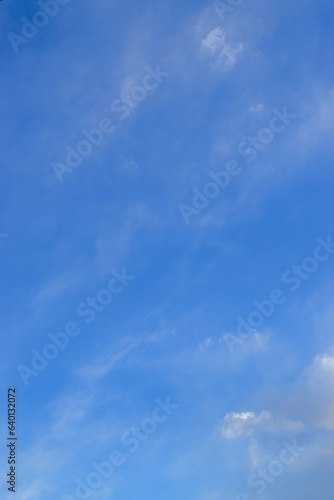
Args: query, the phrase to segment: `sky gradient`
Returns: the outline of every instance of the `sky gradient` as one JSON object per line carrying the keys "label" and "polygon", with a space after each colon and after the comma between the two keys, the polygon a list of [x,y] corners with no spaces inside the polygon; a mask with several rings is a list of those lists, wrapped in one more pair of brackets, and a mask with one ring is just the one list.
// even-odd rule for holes
{"label": "sky gradient", "polygon": [[333,65],[334,9],[331,0],[232,1],[228,2],[182,1],[29,1],[5,0],[1,2],[1,147],[2,165],[0,234],[1,300],[0,497],[6,500],[14,496],[7,488],[7,387],[16,387],[18,451],[16,500],[154,500],[282,500],[333,500],[334,431],[333,164],[334,69]]}

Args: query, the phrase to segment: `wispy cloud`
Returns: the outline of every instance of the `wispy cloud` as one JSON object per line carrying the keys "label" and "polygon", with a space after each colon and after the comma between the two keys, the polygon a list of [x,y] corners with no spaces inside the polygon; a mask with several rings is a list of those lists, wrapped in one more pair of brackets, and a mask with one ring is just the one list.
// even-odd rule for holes
{"label": "wispy cloud", "polygon": [[40,306],[49,301],[57,298],[63,296],[67,291],[67,293],[72,291],[80,284],[83,277],[83,271],[74,270],[68,270],[50,279],[50,281],[43,285],[41,287],[36,293],[32,299],[33,306]]}
{"label": "wispy cloud", "polygon": [[222,29],[218,27],[210,31],[205,38],[201,41],[201,47],[202,51],[209,53],[213,58],[215,62],[215,67],[219,70],[224,72],[228,70],[234,66],[237,61],[238,56],[243,50],[245,46],[241,43],[228,43],[226,40],[226,33],[222,31]]}

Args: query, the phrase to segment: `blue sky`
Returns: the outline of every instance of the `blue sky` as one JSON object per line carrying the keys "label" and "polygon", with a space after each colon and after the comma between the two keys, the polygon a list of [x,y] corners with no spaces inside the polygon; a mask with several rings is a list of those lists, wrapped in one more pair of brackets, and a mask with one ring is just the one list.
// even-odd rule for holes
{"label": "blue sky", "polygon": [[[87,484],[87,477],[117,449],[123,461],[99,487],[87,489],[86,495],[93,500],[129,499],[278,500],[282,498],[331,500],[333,488],[334,400],[333,283],[334,254],[329,243],[333,237],[333,147],[332,128],[334,107],[333,2],[244,0],[220,17],[211,1],[66,1],[55,5],[55,15],[38,17],[40,2],[1,1],[1,144],[2,160],[0,250],[2,294],[1,317],[0,498],[12,498],[7,488],[6,401],[8,387],[17,387],[18,424],[17,500],[74,500],[78,478]],[[203,209],[194,208],[194,189],[203,194],[214,173],[224,173],[233,160],[240,170],[211,198],[202,198]],[[257,302],[271,300],[270,313],[242,339],[238,330],[239,318],[247,322]],[[65,348],[50,348],[55,357],[32,367],[32,359],[61,331]],[[66,163],[67,148],[88,152],[75,168]],[[280,458],[287,442],[301,450],[286,465]],[[46,25],[33,30],[33,36],[23,39],[25,19]],[[94,128],[96,145],[78,146]],[[269,471],[269,479],[253,485],[261,470]],[[285,296],[281,304],[272,304],[274,289]],[[137,448],[132,453],[123,436],[132,436]],[[287,281],[302,272],[296,291]],[[181,207],[186,206],[195,212],[185,221]],[[148,430],[153,430],[134,438],[135,425]],[[273,120],[277,113],[293,115],[290,119]],[[110,132],[96,132],[102,122]],[[168,397],[173,410],[164,410]],[[251,162],[251,147],[257,154]]]}

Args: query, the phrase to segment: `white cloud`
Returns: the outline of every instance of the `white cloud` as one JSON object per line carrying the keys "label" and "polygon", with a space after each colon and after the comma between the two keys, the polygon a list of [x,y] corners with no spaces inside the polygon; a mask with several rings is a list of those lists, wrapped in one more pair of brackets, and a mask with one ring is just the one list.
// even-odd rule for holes
{"label": "white cloud", "polygon": [[238,54],[243,51],[244,47],[242,43],[234,44],[230,43],[230,45],[226,40],[226,34],[219,28],[215,28],[209,32],[205,39],[202,40],[201,45],[201,49],[210,53],[216,60],[218,70],[219,69],[222,71],[226,71],[232,67],[236,64]]}
{"label": "white cloud", "polygon": [[215,345],[215,341],[213,340],[209,337],[210,338],[206,338],[203,342],[199,344],[197,348],[199,351],[203,351],[212,346]]}
{"label": "white cloud", "polygon": [[308,376],[308,384],[311,395],[310,402],[316,410],[316,424],[329,430],[334,430],[334,356],[326,353],[316,357],[307,372]]}
{"label": "white cloud", "polygon": [[326,353],[321,355],[316,356],[315,360],[311,366],[310,372],[311,380],[316,384],[320,383],[324,383],[327,388],[329,383],[332,388],[334,387],[334,357]]}
{"label": "white cloud", "polygon": [[285,430],[296,432],[303,428],[303,424],[300,422],[275,417],[269,412],[263,411],[257,415],[255,413],[251,412],[234,413],[234,412],[229,413],[224,417],[221,429],[221,433],[224,438],[231,439],[243,436],[249,436],[260,431],[268,431],[275,432]]}
{"label": "white cloud", "polygon": [[[254,331],[252,335],[249,339],[245,340],[240,339],[236,332],[228,332],[224,332],[224,333],[219,339],[219,343],[223,343],[230,352],[234,354],[238,353],[241,354],[245,352],[268,351],[270,342],[270,333],[259,333],[258,331]],[[242,348],[238,350],[238,346],[242,346]]]}
{"label": "white cloud", "polygon": [[263,411],[258,414],[251,412],[243,412],[239,413],[231,412],[226,414],[221,425],[221,434],[223,438],[230,439],[237,438],[243,436],[251,436],[258,433],[265,432],[276,432],[287,431],[295,433],[306,429],[310,426],[321,427],[330,431],[334,430],[334,355],[326,353],[315,357],[313,361],[303,374],[293,391],[293,395],[289,400],[285,406],[292,411],[299,409],[297,418],[301,419],[305,424],[298,420],[291,420],[275,416],[271,412]]}
{"label": "white cloud", "polygon": [[309,99],[305,102],[301,111],[301,114],[304,118],[303,122],[299,128],[297,138],[298,141],[308,153],[317,147],[321,147],[324,143],[328,147],[333,146],[331,138],[333,123],[334,101],[334,87],[330,88],[317,88]]}
{"label": "white cloud", "polygon": [[138,167],[137,163],[133,160],[132,159],[122,158],[122,163],[121,167],[125,170],[132,173],[138,171]]}
{"label": "white cloud", "polygon": [[255,113],[255,114],[260,112],[263,111],[264,107],[263,104],[259,103],[255,105],[251,105],[250,108],[250,112]]}
{"label": "white cloud", "polygon": [[269,345],[270,338],[269,334],[262,334],[258,332],[255,332],[254,334],[254,338],[255,344],[259,350],[263,350],[264,351],[268,349]]}

